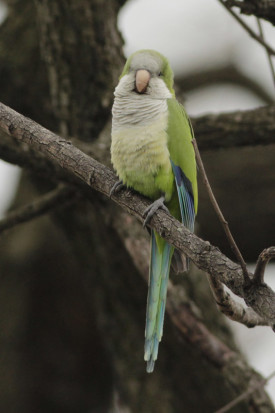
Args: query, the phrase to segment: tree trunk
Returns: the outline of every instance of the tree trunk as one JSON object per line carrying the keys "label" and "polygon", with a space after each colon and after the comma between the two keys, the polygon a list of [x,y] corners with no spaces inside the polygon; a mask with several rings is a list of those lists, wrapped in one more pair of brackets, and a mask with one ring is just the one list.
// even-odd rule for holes
{"label": "tree trunk", "polygon": [[[244,364],[243,387],[236,387],[234,363],[231,372],[228,366],[219,366],[202,356],[199,346],[180,336],[170,318],[166,317],[164,337],[154,375],[147,375],[143,358],[144,322],[145,317],[147,286],[140,274],[148,257],[148,245],[142,243],[143,267],[135,261],[134,253],[125,240],[129,232],[136,241],[140,240],[140,227],[114,207],[113,203],[93,192],[89,201],[79,199],[68,206],[61,206],[56,212],[13,230],[0,241],[0,266],[2,275],[1,296],[2,332],[1,353],[3,353],[0,410],[12,412],[109,412],[119,406],[124,411],[149,413],[192,412],[212,412],[240,393],[254,374],[240,357],[237,362]],[[12,84],[17,77],[22,78],[17,109],[45,125],[57,129],[66,138],[74,136],[87,141],[96,140],[109,118],[113,91],[123,64],[122,51],[122,39],[116,27],[117,13],[124,2],[116,0],[71,1],[35,0],[35,9],[30,0],[24,0],[12,5],[8,19],[0,30],[14,43],[20,45],[20,63],[10,63],[14,70],[9,73],[9,61],[5,60],[5,83]],[[184,288],[190,303],[195,302],[205,325],[233,349],[235,345],[224,318],[217,312],[204,275],[195,271],[181,279],[174,277],[180,291]],[[22,176],[13,207],[19,205],[52,188],[55,179],[48,181],[39,176],[25,172]],[[244,402],[231,412],[273,412],[272,407],[263,391],[258,391],[258,397],[264,400],[256,408]],[[39,57],[37,40],[39,34],[45,71]],[[1,85],[9,104],[15,106],[8,93],[9,88]],[[38,22],[36,27],[24,24],[26,20]],[[39,67],[33,82],[29,73]],[[8,46],[1,42],[1,47],[7,52]],[[34,96],[27,103],[24,96]],[[49,105],[50,98],[53,110]]]}

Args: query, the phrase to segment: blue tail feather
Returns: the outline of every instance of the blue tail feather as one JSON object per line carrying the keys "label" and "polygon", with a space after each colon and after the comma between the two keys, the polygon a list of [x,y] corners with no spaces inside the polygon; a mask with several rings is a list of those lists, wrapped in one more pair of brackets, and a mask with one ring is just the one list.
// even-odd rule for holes
{"label": "blue tail feather", "polygon": [[[157,360],[159,343],[162,337],[168,283],[171,260],[174,250],[174,248],[152,231],[151,240],[151,259],[149,279],[149,287],[147,301],[147,309],[146,318],[145,337],[144,358],[147,363],[147,373],[153,372],[156,359]],[[195,212],[192,185],[190,181],[183,172],[181,168],[177,166],[171,161],[176,183],[181,214],[183,224],[191,231],[194,231]],[[188,267],[188,260],[186,260]]]}
{"label": "blue tail feather", "polygon": [[147,372],[152,372],[154,368],[154,364],[158,354],[158,347],[162,337],[165,307],[171,259],[173,252],[173,247],[161,239],[160,245],[157,244],[156,234],[152,230],[151,241],[151,260],[149,280],[149,286],[147,302],[147,308],[145,334],[145,341],[144,358],[147,363]]}

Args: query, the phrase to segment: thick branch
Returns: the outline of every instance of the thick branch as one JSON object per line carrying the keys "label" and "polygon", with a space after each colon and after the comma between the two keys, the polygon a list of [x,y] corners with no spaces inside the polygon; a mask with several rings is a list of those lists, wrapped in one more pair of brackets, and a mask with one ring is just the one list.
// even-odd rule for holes
{"label": "thick branch", "polygon": [[260,388],[264,387],[274,376],[275,372],[272,372],[268,377],[261,380],[246,391],[241,394],[239,396],[217,411],[214,413],[225,413],[229,411],[235,406],[239,404],[242,401],[246,399],[252,394]]}
{"label": "thick branch", "polygon": [[[275,325],[275,294],[266,284],[254,285],[251,279],[251,284],[244,287],[244,281],[241,267],[234,263],[208,242],[202,240],[188,230],[174,218],[163,211],[158,211],[151,221],[150,226],[158,231],[164,239],[191,258],[197,267],[216,277],[227,286],[236,294],[244,298],[248,306],[250,306],[271,325]],[[99,163],[73,146],[72,144],[0,103],[0,127],[8,134],[19,141],[24,142],[43,153],[50,159],[61,166],[70,174],[77,177],[83,182],[94,189],[108,196],[116,180],[114,173],[108,168]],[[115,202],[142,222],[144,209],[149,205],[149,201],[140,195],[128,190],[123,190],[114,197]]]}
{"label": "thick branch", "polygon": [[61,186],[44,195],[43,195],[38,199],[33,202],[18,209],[9,213],[5,218],[0,221],[0,233],[17,225],[31,220],[36,217],[38,217],[62,205],[66,202],[69,202],[75,199],[75,189],[68,187]]}
{"label": "thick branch", "polygon": [[1,131],[0,132],[0,158],[5,161],[19,166],[27,168],[32,171],[35,171],[35,173],[45,177],[49,180],[55,182],[58,180],[63,180],[71,182],[73,178],[74,183],[76,179],[66,173],[63,168],[47,158],[42,152],[36,151],[30,146],[26,144],[12,139],[11,141],[10,137]]}
{"label": "thick branch", "polygon": [[198,118],[192,119],[192,122],[196,137],[199,144],[200,150],[247,146],[274,144],[275,118],[275,106],[271,105],[247,111],[238,111],[229,113],[206,115]]}
{"label": "thick branch", "polygon": [[185,95],[188,91],[192,91],[196,89],[213,85],[222,84],[226,83],[244,88],[250,91],[267,105],[274,103],[273,91],[265,89],[261,83],[241,72],[238,67],[232,64],[211,68],[203,70],[203,69],[198,72],[192,72],[176,77],[175,82],[176,94],[178,98],[182,97],[183,102]]}
{"label": "thick branch", "polygon": [[252,30],[249,25],[246,24],[244,20],[240,18],[238,14],[237,14],[232,10],[231,9],[227,2],[228,1],[218,0],[228,11],[242,27],[246,30],[249,35],[266,49],[270,55],[275,55],[275,50],[268,44],[264,41],[264,39]]}
{"label": "thick branch", "polygon": [[275,25],[275,4],[273,0],[241,0],[243,1],[235,0],[229,0],[225,2],[229,7],[233,7],[234,6],[239,7],[239,8],[243,14],[250,15],[254,15],[260,18],[262,18],[270,22],[274,25]]}
{"label": "thick branch", "polygon": [[[223,370],[223,375],[229,386],[238,389],[237,392],[246,392],[251,386],[260,386],[262,378],[250,368],[239,354],[233,351],[224,343],[212,334],[204,324],[199,311],[194,303],[190,301],[190,297],[186,296],[184,289],[181,285],[174,285],[169,281],[166,310],[180,337],[187,341],[200,352],[201,356],[208,361],[219,370]],[[145,238],[143,230],[137,224],[133,218],[124,213],[120,213],[112,208],[110,217],[108,212],[109,208],[105,208],[102,212],[105,219],[111,222],[132,259],[143,278],[147,281],[148,277],[149,243]],[[259,391],[252,394],[249,399],[249,403],[257,406],[257,411],[261,412],[261,406],[266,406],[266,398],[263,391]],[[260,317],[254,312],[254,321],[258,321]],[[241,320],[248,322],[248,318],[244,316],[245,320]],[[249,316],[253,310],[249,309]]]}
{"label": "thick branch", "polygon": [[[170,281],[168,283],[168,293],[167,297],[166,310],[178,331],[183,337],[186,340],[198,349],[204,358],[209,361],[215,366],[219,368],[224,367],[235,354],[229,347],[211,333],[204,324],[201,318],[200,311],[194,302],[190,301],[190,297],[187,296],[182,286],[175,285]],[[148,282],[149,242],[144,235],[144,230],[137,226],[133,218],[127,219],[127,213],[119,213],[112,208],[112,217],[108,217],[108,207],[103,212],[105,219],[112,222],[112,225],[115,229],[139,272],[147,283]],[[135,236],[132,236],[134,230]]]}
{"label": "thick branch", "polygon": [[[192,122],[197,140],[199,143],[200,150],[214,150],[222,148],[226,148],[242,146],[269,145],[274,143],[275,119],[275,106],[273,105],[247,111],[237,111],[232,113],[207,115],[197,118],[193,118]],[[56,177],[60,177],[65,175],[59,166],[53,163],[41,153],[33,150],[22,142],[12,141],[2,133],[0,141],[0,158],[8,162],[31,168],[42,173]],[[82,141],[75,139],[73,141],[76,146],[91,154],[95,154],[97,159],[105,159],[106,147],[96,141],[84,147]]]}

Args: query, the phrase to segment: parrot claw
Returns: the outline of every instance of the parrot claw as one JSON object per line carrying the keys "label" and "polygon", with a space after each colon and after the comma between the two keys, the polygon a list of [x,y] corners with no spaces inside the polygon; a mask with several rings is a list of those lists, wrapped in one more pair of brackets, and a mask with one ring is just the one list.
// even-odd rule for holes
{"label": "parrot claw", "polygon": [[160,198],[155,201],[144,210],[143,216],[146,216],[143,223],[143,227],[145,227],[148,223],[152,217],[158,209],[162,209],[167,212],[169,213],[169,211],[167,207],[164,204],[165,197],[163,196],[160,197]]}
{"label": "parrot claw", "polygon": [[120,180],[116,182],[111,189],[109,196],[110,198],[115,194],[121,190],[124,186],[123,182],[124,181]]}

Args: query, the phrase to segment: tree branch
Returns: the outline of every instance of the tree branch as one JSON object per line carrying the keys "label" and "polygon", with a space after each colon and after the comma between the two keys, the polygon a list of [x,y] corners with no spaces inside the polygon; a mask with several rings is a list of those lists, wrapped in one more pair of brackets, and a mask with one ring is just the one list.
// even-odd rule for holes
{"label": "tree branch", "polygon": [[[250,308],[245,309],[242,305],[234,300],[228,293],[224,291],[224,288],[221,282],[210,274],[209,279],[211,289],[219,309],[227,316],[233,320],[241,323],[249,327],[253,327],[257,325],[267,325],[267,321]],[[230,230],[228,223],[225,219],[221,210],[217,202],[207,177],[197,144],[196,140],[194,137],[191,144],[193,144],[196,156],[196,160],[209,196],[212,205],[222,225],[230,245],[243,271],[244,283],[250,285],[250,280],[246,265],[246,264],[240,251]],[[262,273],[264,273],[264,267],[261,266]],[[253,279],[256,281],[256,271]],[[263,277],[259,283],[263,282]]]}
{"label": "tree branch", "polygon": [[12,139],[7,135],[0,130],[0,158],[5,161],[19,166],[23,168],[27,168],[32,171],[35,171],[35,173],[45,177],[49,180],[55,182],[58,180],[63,180],[72,182],[72,178],[75,182],[75,178],[71,177],[58,165],[49,159],[42,153],[38,151],[33,150],[32,147],[22,142]]}
{"label": "tree branch", "polygon": [[[209,361],[216,367],[224,367],[235,354],[229,347],[207,329],[201,318],[200,312],[195,303],[190,301],[181,285],[174,285],[169,279],[168,284],[166,310],[181,336],[199,350],[204,359]],[[142,227],[135,228],[135,222],[133,218],[127,219],[127,214],[122,212],[122,214],[114,213],[112,208],[113,222],[113,226],[120,238],[139,272],[147,283],[148,282],[149,242],[144,236],[144,231]],[[135,236],[131,236],[134,230]],[[106,217],[106,210],[103,215]],[[127,225],[125,230],[125,221]],[[106,218],[110,221],[110,217]]]}
{"label": "tree branch", "polygon": [[275,55],[275,50],[270,46],[266,43],[262,37],[257,35],[233,10],[232,11],[227,1],[219,0],[218,0],[220,4],[222,4],[228,11],[238,22],[247,32],[251,37],[259,43],[267,50],[270,55]]}
{"label": "tree branch", "polygon": [[11,228],[17,225],[22,223],[27,222],[35,218],[47,213],[52,210],[60,206],[60,204],[64,205],[64,203],[70,202],[75,199],[76,190],[71,187],[66,187],[62,185],[40,197],[40,198],[29,204],[9,213],[5,218],[0,221],[0,234],[6,230]]}
{"label": "tree branch", "polygon": [[[266,50],[266,51],[268,62],[270,69],[272,77],[273,83],[274,87],[275,85],[275,73],[273,64],[272,57],[268,50]],[[259,29],[259,33],[262,39],[264,40],[264,34],[261,22],[262,21],[258,18],[256,18],[258,29]]]}
{"label": "tree branch", "polygon": [[[237,389],[237,392],[245,392],[253,386],[258,386],[260,391],[249,395],[249,402],[257,407],[257,412],[261,412],[261,406],[266,406],[266,396],[260,387],[263,379],[252,369],[247,364],[240,354],[231,349],[211,332],[205,325],[201,315],[193,302],[190,302],[190,298],[186,296],[184,289],[181,285],[174,285],[169,280],[166,308],[168,314],[180,337],[197,349],[203,358],[209,362],[218,370],[222,370],[226,383],[232,388]],[[140,273],[147,282],[148,278],[149,243],[145,238],[143,229],[136,224],[135,220],[124,212],[118,213],[112,208],[111,213],[112,217],[108,217],[108,207],[106,211],[101,211],[106,219],[111,222]]]}
{"label": "tree branch", "polygon": [[[247,111],[239,111],[222,114],[215,114],[207,115],[197,118],[192,118],[192,124],[198,141],[200,146],[200,151],[209,150],[216,150],[222,148],[241,147],[245,146],[268,145],[274,144],[275,118],[275,105],[271,105]],[[1,132],[0,145],[0,158],[8,162],[32,169],[51,178],[72,179],[61,167],[55,164],[41,152],[35,151],[30,147],[22,142],[12,140],[5,134]],[[79,139],[73,138],[74,145],[100,160],[106,158],[106,154],[108,142],[104,145],[95,141],[86,145]]]}
{"label": "tree branch", "polygon": [[[190,257],[197,267],[205,271],[221,281],[236,294],[243,298],[248,306],[250,306],[271,325],[275,325],[275,293],[265,284],[254,284],[252,274],[250,284],[244,282],[242,271],[241,267],[230,260],[215,247],[188,231],[183,225],[170,215],[160,210],[153,217],[150,223],[150,227],[154,228],[165,240]],[[83,182],[92,188],[108,196],[116,180],[115,174],[109,169],[82,152],[70,143],[39,125],[0,103],[0,128],[15,139],[32,146],[35,150],[40,151],[56,164],[65,169],[69,174],[78,178],[79,182]],[[150,202],[142,196],[130,190],[122,190],[112,198],[125,210],[136,217],[139,221],[143,223],[143,212]]]}
{"label": "tree branch", "polygon": [[239,86],[250,91],[267,105],[274,103],[274,97],[270,90],[266,90],[261,83],[243,73],[233,64],[228,64],[217,68],[215,67],[207,69],[203,69],[198,72],[191,72],[184,75],[178,76],[175,79],[175,88],[177,97],[181,99],[184,103],[186,93],[202,87],[224,83],[226,83]]}
{"label": "tree branch", "polygon": [[256,383],[252,386],[246,391],[223,407],[215,412],[216,413],[225,413],[231,409],[242,401],[246,399],[258,389],[263,387],[275,376],[275,372],[273,372],[266,378],[261,380],[257,383]]}
{"label": "tree branch", "polygon": [[237,147],[274,144],[275,118],[275,105],[271,105],[247,111],[238,111],[222,114],[215,114],[207,115],[192,119],[192,124],[200,147],[200,151],[204,150]]}
{"label": "tree branch", "polygon": [[260,284],[264,283],[264,274],[266,265],[268,264],[269,260],[275,258],[275,247],[271,247],[266,249],[259,255],[259,256],[254,274],[254,282]]}
{"label": "tree branch", "polygon": [[209,182],[204,167],[195,138],[193,138],[192,142],[195,152],[196,157],[196,161],[201,172],[202,173],[203,181],[206,187],[210,200],[219,220],[221,223],[232,250],[234,254],[242,268],[245,282],[250,282],[250,281],[247,269],[246,264],[240,251],[234,239],[229,227],[228,223],[224,217],[217,202]]}
{"label": "tree branch", "polygon": [[260,18],[262,18],[270,22],[275,26],[275,5],[273,0],[241,0],[243,1],[237,0],[227,0],[226,3],[230,8],[235,6],[239,8],[243,14],[250,15],[254,15]]}
{"label": "tree branch", "polygon": [[249,307],[245,308],[242,304],[233,299],[229,293],[225,291],[222,283],[216,278],[209,274],[209,281],[212,292],[216,302],[217,306],[222,313],[232,320],[240,323],[250,328],[258,325],[263,326],[268,325],[265,319],[264,319]]}

